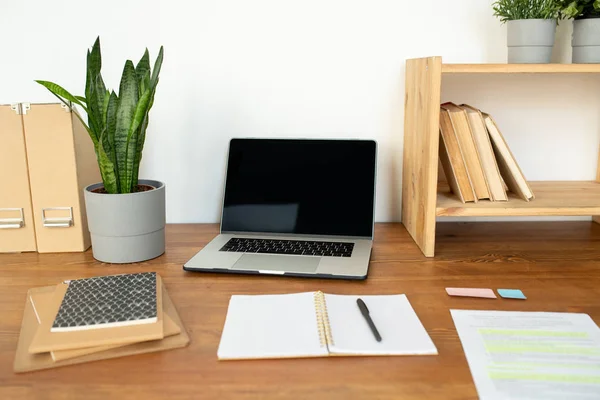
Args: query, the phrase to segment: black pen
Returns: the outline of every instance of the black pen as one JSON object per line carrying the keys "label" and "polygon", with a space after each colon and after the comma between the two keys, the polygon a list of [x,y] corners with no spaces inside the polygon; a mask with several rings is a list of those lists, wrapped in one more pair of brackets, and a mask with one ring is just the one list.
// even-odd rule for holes
{"label": "black pen", "polygon": [[357,300],[357,304],[361,312],[361,313],[366,320],[371,330],[374,335],[376,340],[380,343],[382,339],[372,319],[371,319],[369,311],[366,305],[362,299],[358,298]]}

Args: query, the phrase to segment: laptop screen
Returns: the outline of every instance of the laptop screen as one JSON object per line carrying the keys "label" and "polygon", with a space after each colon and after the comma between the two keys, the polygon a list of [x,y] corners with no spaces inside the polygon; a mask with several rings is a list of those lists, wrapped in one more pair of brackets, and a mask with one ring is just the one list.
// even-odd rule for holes
{"label": "laptop screen", "polygon": [[253,139],[232,139],[230,144],[221,228],[222,232],[249,232],[372,237],[373,230],[376,162],[376,142],[369,140]]}

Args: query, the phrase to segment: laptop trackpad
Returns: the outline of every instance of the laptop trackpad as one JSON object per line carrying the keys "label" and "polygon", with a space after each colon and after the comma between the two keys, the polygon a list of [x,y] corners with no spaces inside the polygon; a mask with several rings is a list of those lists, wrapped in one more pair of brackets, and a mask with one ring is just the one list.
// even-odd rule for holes
{"label": "laptop trackpad", "polygon": [[302,273],[312,273],[316,271],[321,258],[319,257],[282,256],[278,255],[266,255],[244,254],[235,264],[231,269],[246,270],[263,270]]}

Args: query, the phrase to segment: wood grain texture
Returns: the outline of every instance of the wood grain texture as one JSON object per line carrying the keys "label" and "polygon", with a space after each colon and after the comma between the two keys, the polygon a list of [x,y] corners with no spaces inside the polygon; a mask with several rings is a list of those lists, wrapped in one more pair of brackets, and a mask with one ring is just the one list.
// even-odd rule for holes
{"label": "wood grain texture", "polygon": [[406,65],[404,145],[403,162],[402,207],[402,222],[415,241],[426,255],[433,256],[435,243],[435,209],[438,166],[439,126],[439,108],[441,92],[441,57],[424,58],[407,60]]}
{"label": "wood grain texture", "polygon": [[[439,216],[533,216],[539,215],[560,216],[593,216],[593,220],[600,223],[600,193],[598,189],[600,181],[600,160],[597,171],[597,183],[586,182],[560,183],[555,189],[534,183],[534,192],[536,197],[540,191],[543,198],[541,202],[536,199],[529,205],[525,205],[509,195],[509,201],[495,204],[486,201],[463,204],[445,188],[438,192],[434,207],[430,199],[429,173],[432,168],[429,150],[435,145],[436,152],[439,144],[439,125],[435,130],[431,128],[434,124],[431,108],[433,99],[427,95],[439,95],[441,90],[442,74],[517,74],[526,73],[539,74],[558,73],[565,74],[600,73],[600,64],[441,64],[441,57],[424,58],[407,60],[405,112],[404,154],[402,222],[427,257],[433,257],[435,253],[436,221],[432,214]],[[439,68],[440,74],[433,79],[425,79],[429,61]],[[547,185],[556,185],[555,181]],[[432,207],[436,209],[434,214]]]}
{"label": "wood grain texture", "polygon": [[563,74],[576,73],[600,73],[600,64],[442,64],[442,73],[447,74],[495,74],[499,73],[510,74],[533,73],[559,73]]}
{"label": "wood grain texture", "polygon": [[477,203],[462,203],[458,197],[451,192],[447,186],[440,184],[438,191],[437,216],[589,216],[600,215],[600,182],[592,181],[533,181],[529,183],[536,198],[528,202],[518,197],[513,193],[509,193],[509,202],[499,202],[481,201]]}
{"label": "wood grain texture", "polygon": [[[476,399],[477,395],[460,342],[449,312],[449,308],[571,312],[587,313],[600,324],[600,225],[589,222],[521,222],[517,223],[439,223],[437,231],[437,255],[435,259],[425,258],[401,224],[377,224],[369,278],[365,281],[347,281],[184,272],[181,266],[218,233],[218,225],[167,225],[167,252],[157,259],[133,265],[109,265],[93,260],[91,252],[65,254],[0,254],[0,306],[2,311],[0,333],[0,398],[97,399],[230,399],[312,398],[317,399]],[[65,279],[144,271],[158,271],[192,339],[188,348],[16,375],[11,371],[27,290],[31,287],[52,285]],[[290,293],[316,290],[338,294],[406,294],[439,351],[439,356],[378,357],[339,357],[293,360],[273,360],[218,362],[216,353],[230,296],[236,294]],[[527,301],[488,300],[448,297],[443,288],[456,287],[520,288],[528,297]]]}

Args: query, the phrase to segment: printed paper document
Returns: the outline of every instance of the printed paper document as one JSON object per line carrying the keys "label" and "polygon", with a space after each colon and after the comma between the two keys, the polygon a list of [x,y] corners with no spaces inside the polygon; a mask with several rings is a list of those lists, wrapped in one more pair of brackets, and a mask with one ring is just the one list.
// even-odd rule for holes
{"label": "printed paper document", "polygon": [[572,400],[579,399],[600,399],[600,329],[587,314],[565,313],[451,310],[452,315],[479,395],[481,400],[512,399]]}

